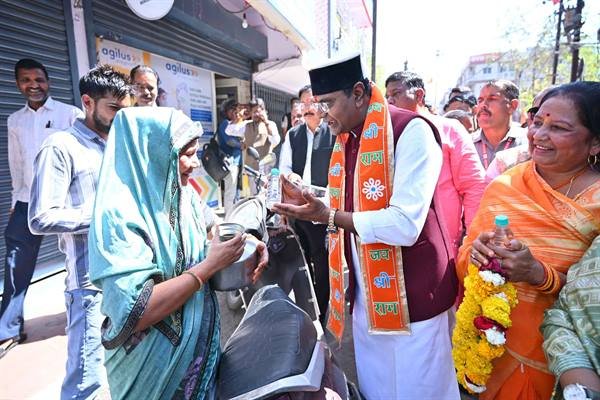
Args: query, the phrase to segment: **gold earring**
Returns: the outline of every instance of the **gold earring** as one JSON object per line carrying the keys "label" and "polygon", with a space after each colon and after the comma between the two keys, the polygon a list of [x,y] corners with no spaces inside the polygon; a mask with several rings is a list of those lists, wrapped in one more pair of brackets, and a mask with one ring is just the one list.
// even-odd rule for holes
{"label": "gold earring", "polygon": [[594,166],[598,163],[598,155],[596,154],[592,155],[590,154],[587,159],[588,164],[593,167]]}

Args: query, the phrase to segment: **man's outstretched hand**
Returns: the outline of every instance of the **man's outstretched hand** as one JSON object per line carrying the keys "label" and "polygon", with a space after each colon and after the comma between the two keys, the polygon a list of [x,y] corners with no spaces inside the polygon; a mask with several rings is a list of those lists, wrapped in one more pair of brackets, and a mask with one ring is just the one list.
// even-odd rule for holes
{"label": "man's outstretched hand", "polygon": [[293,182],[296,174],[290,174],[290,177],[281,176],[282,186],[283,203],[276,203],[273,207],[273,211],[285,216],[301,220],[318,222],[327,225],[329,216],[329,208],[321,201],[311,195],[308,189],[302,190],[301,187]]}
{"label": "man's outstretched hand", "polygon": [[302,194],[302,178],[298,175],[294,173],[290,173],[287,177],[283,175],[280,175],[280,179],[282,184],[282,202],[287,204],[300,205],[307,203]]}

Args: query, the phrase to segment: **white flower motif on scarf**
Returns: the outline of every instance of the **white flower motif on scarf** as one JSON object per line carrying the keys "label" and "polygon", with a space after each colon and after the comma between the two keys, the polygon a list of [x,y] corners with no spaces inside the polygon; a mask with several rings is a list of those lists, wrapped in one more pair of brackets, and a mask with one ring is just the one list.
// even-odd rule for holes
{"label": "white flower motif on scarf", "polygon": [[385,188],[381,183],[379,179],[376,180],[370,177],[365,183],[364,181],[362,191],[365,195],[368,200],[372,200],[375,201],[379,199],[377,198],[383,197],[383,192]]}

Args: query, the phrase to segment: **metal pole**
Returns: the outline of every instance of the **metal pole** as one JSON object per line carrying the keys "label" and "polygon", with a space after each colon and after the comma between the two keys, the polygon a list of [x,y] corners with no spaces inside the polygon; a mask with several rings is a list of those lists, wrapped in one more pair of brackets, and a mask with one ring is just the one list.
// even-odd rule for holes
{"label": "metal pole", "polygon": [[557,69],[559,57],[560,44],[561,30],[562,16],[564,8],[563,5],[563,0],[560,0],[559,5],[558,18],[557,27],[556,40],[555,42],[554,53],[552,71],[552,82],[553,86],[556,82],[557,74]]}
{"label": "metal pole", "polygon": [[373,11],[372,34],[372,56],[371,73],[371,77],[372,81],[376,81],[376,61],[377,27],[377,0],[373,0]]}
{"label": "metal pole", "polygon": [[572,48],[571,82],[577,81],[577,77],[579,68],[579,49],[580,35],[582,23],[582,10],[584,6],[584,0],[577,0],[576,13],[576,25],[574,29]]}
{"label": "metal pole", "polygon": [[331,0],[328,0],[327,4],[328,10],[327,9],[328,29],[328,33],[327,31],[328,36],[327,43],[328,43],[327,56],[329,60],[331,58],[332,42],[332,7]]}

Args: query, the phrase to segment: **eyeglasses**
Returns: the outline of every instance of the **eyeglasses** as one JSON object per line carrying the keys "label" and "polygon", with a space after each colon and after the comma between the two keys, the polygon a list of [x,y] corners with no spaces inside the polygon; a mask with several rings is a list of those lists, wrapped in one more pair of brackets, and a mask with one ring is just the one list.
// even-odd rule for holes
{"label": "eyeglasses", "polygon": [[535,114],[539,111],[539,107],[534,107],[536,106],[529,108],[526,112],[529,118],[532,119],[534,118]]}
{"label": "eyeglasses", "polygon": [[325,114],[329,112],[330,110],[328,103],[322,102],[312,102],[314,103],[310,103],[310,106],[315,108],[318,112]]}

